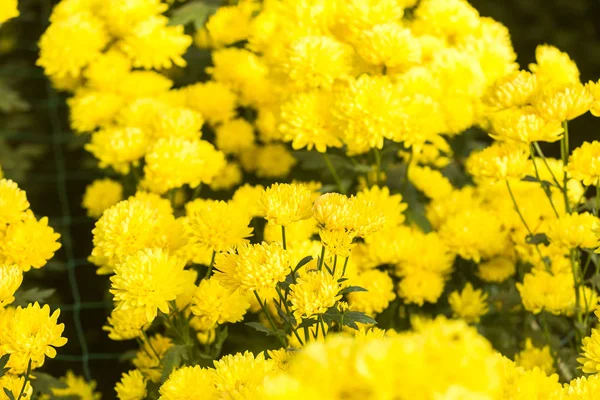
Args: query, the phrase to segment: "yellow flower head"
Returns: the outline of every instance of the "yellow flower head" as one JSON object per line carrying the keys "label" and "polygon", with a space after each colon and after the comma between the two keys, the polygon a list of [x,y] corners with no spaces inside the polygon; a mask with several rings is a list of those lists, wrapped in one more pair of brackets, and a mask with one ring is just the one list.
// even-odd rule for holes
{"label": "yellow flower head", "polygon": [[108,128],[92,133],[91,142],[85,145],[85,149],[92,153],[98,160],[101,168],[111,167],[123,175],[129,173],[131,165],[137,166],[140,158],[142,158],[147,150],[149,139],[140,128],[127,127],[129,128]]}
{"label": "yellow flower head", "polygon": [[[286,177],[297,162],[296,158],[291,153],[286,146],[280,143],[273,143],[250,150],[256,166],[256,171],[255,172],[258,177],[274,179]],[[242,159],[242,165],[244,165],[244,161]]]}
{"label": "yellow flower head", "polygon": [[260,204],[260,200],[264,191],[264,187],[260,185],[252,186],[247,183],[236,190],[230,203],[235,205],[235,207],[246,211],[250,217],[261,216]]}
{"label": "yellow flower head", "polygon": [[33,393],[33,389],[29,381],[25,382],[25,376],[19,376],[8,373],[0,377],[0,386],[3,390],[0,394],[0,400],[11,400],[6,394],[5,390],[7,390],[13,394],[13,398],[17,398],[21,392],[24,387],[25,389],[21,398],[25,400],[30,400]]}
{"label": "yellow flower head", "polygon": [[536,111],[544,118],[549,121],[553,121],[562,122],[574,119],[588,111],[592,105],[593,101],[593,96],[581,83],[577,82],[578,83],[568,84],[559,88],[550,87],[540,93],[534,98],[533,105]]}
{"label": "yellow flower head", "polygon": [[101,216],[104,210],[108,209],[122,200],[123,188],[120,183],[111,179],[106,178],[101,180],[96,180],[87,186],[83,198],[82,205],[87,211],[88,216],[97,218]]}
{"label": "yellow flower head", "polygon": [[0,227],[19,221],[24,217],[24,213],[29,207],[29,203],[25,192],[19,188],[17,184],[11,180],[7,179],[0,179]]}
{"label": "yellow flower head", "polygon": [[475,179],[495,181],[500,181],[512,178],[519,179],[525,175],[529,153],[527,146],[497,142],[480,151],[474,152],[468,158],[466,164],[466,169]]}
{"label": "yellow flower head", "polygon": [[366,188],[356,194],[357,199],[365,199],[368,201],[372,201],[376,209],[382,210],[385,217],[385,224],[384,228],[388,226],[396,226],[400,225],[405,221],[405,217],[403,213],[408,207],[408,204],[402,202],[402,196],[399,194],[391,194],[388,187],[380,187],[376,185]]}
{"label": "yellow flower head", "polygon": [[197,111],[212,125],[225,122],[234,118],[236,112],[237,100],[237,96],[223,83],[212,81],[202,83],[197,83],[183,88],[186,98],[186,106]]}
{"label": "yellow flower head", "polygon": [[291,141],[293,149],[297,150],[306,147],[309,151],[314,147],[319,152],[324,153],[329,148],[338,148],[342,146],[340,139],[337,134],[335,124],[332,119],[331,110],[333,99],[331,93],[321,90],[311,90],[313,91],[301,92],[296,94],[282,104],[280,112],[281,122],[279,128],[285,141]]}
{"label": "yellow flower head", "polygon": [[169,313],[169,301],[175,300],[178,294],[183,292],[186,279],[186,275],[184,270],[185,262],[175,257],[169,255],[160,248],[141,250],[127,258],[115,268],[116,275],[111,277],[111,287],[110,291],[115,297],[117,304],[117,309],[124,310],[141,307],[145,308],[147,320],[152,321],[156,317],[158,309],[165,314]]}
{"label": "yellow flower head", "polygon": [[234,162],[228,162],[222,170],[220,174],[216,175],[213,180],[208,186],[214,191],[225,190],[229,190],[241,183],[243,179],[242,171],[238,163]]}
{"label": "yellow flower head", "polygon": [[425,0],[420,2],[415,11],[415,20],[413,29],[420,33],[426,33],[438,36],[445,36],[451,40],[458,36],[464,36],[469,34],[473,34],[480,25],[479,12],[465,0]]}
{"label": "yellow flower head", "polygon": [[44,217],[39,220],[31,218],[9,225],[6,230],[3,242],[0,242],[0,258],[6,263],[19,265],[23,271],[29,271],[32,267],[38,269],[44,266],[48,261],[61,246],[58,240],[61,236],[53,230],[48,224],[48,218]]}
{"label": "yellow flower head", "polygon": [[57,322],[60,312],[57,308],[51,315],[50,308],[47,304],[42,307],[36,302],[24,308],[18,307],[5,323],[1,325],[0,338],[2,345],[0,349],[2,353],[11,355],[7,365],[11,369],[11,373],[20,374],[26,372],[29,360],[33,369],[43,365],[46,357],[53,358],[57,355],[54,347],[61,347],[67,343],[67,339],[61,336],[64,330],[64,325]]}
{"label": "yellow flower head", "polygon": [[537,141],[554,142],[561,139],[563,135],[563,129],[560,121],[548,121],[529,107],[517,109],[509,109],[494,114],[491,118],[491,126],[492,130],[490,136],[497,140],[502,141],[530,144]]}
{"label": "yellow flower head", "polygon": [[352,292],[347,295],[349,307],[356,311],[361,311],[372,316],[385,310],[391,301],[396,298],[393,281],[388,274],[378,270],[372,269],[359,274],[356,278],[352,278],[350,281],[353,286],[358,286],[368,290],[365,292]]}
{"label": "yellow flower head", "polygon": [[570,174],[572,178],[583,182],[584,185],[600,185],[600,142],[596,141],[592,142],[585,142],[579,147],[573,150],[569,158],[567,166],[567,170]]}
{"label": "yellow flower head", "polygon": [[521,366],[527,370],[532,370],[537,367],[549,375],[553,374],[555,372],[554,365],[554,361],[549,346],[545,346],[541,348],[534,346],[530,338],[526,338],[525,347],[522,351],[515,355],[515,361],[517,365]]}
{"label": "yellow flower head", "polygon": [[600,339],[600,330],[596,329],[592,329],[592,332],[590,336],[586,337],[582,340],[582,350],[581,357],[576,360],[581,364],[582,372],[589,374],[597,374],[600,370],[600,353],[599,349]]}
{"label": "yellow flower head", "polygon": [[208,330],[214,328],[216,324],[233,323],[241,321],[250,305],[246,296],[241,295],[238,291],[232,291],[222,286],[218,280],[212,278],[207,280],[202,280],[198,287],[195,291],[190,310],[197,318],[197,324],[195,328],[201,330]]}
{"label": "yellow flower head", "polygon": [[90,132],[99,127],[108,126],[112,121],[123,106],[124,99],[116,93],[93,91],[87,89],[77,90],[73,97],[67,100],[70,110],[70,119],[71,127],[75,132],[80,133]]}
{"label": "yellow flower head", "polygon": [[186,63],[182,56],[193,41],[191,37],[184,34],[184,27],[180,25],[176,26],[167,26],[168,22],[168,18],[161,16],[153,16],[137,23],[128,35],[123,38],[119,43],[119,48],[132,59],[133,66],[148,69],[156,68],[157,69],[170,68],[174,65],[184,67]]}
{"label": "yellow flower head", "polygon": [[489,296],[480,289],[474,289],[470,283],[467,283],[461,292],[455,291],[448,296],[448,301],[455,316],[465,320],[468,323],[475,323],[479,322],[481,316],[485,315],[488,311],[487,297]]}
{"label": "yellow flower head", "polygon": [[196,400],[211,399],[215,397],[215,371],[211,369],[207,369],[197,366],[186,366],[178,369],[171,373],[159,390],[160,395],[159,400],[179,400],[183,399],[190,400]]}
{"label": "yellow flower head", "polygon": [[219,360],[214,362],[216,379],[215,380],[215,386],[220,398],[254,398],[263,385],[263,381],[272,373],[275,366],[273,360],[266,360],[262,352],[255,357],[252,353],[246,351],[242,354],[228,355],[223,357]]}
{"label": "yellow flower head", "polygon": [[138,307],[136,308],[129,308],[125,310],[119,309],[113,310],[107,320],[108,325],[104,326],[103,330],[107,331],[109,338],[116,341],[127,340],[137,338],[142,336],[142,330],[145,330],[149,328],[150,324],[147,317],[145,307]]}
{"label": "yellow flower head", "polygon": [[355,237],[353,233],[342,230],[332,229],[334,230],[326,229],[319,230],[319,235],[322,243],[329,253],[342,257],[349,257],[351,251],[354,246],[353,242]]}
{"label": "yellow flower head", "polygon": [[309,271],[298,278],[297,283],[290,286],[290,297],[291,307],[295,317],[299,321],[303,318],[309,318],[315,315],[322,314],[335,305],[336,301],[342,298],[339,294],[340,287],[336,277],[323,270],[321,271]]}
{"label": "yellow flower head", "polygon": [[495,282],[500,283],[504,281],[515,274],[516,270],[515,261],[509,258],[503,257],[497,257],[478,265],[478,276],[483,280],[487,282]]}
{"label": "yellow flower head", "polygon": [[548,45],[538,45],[535,52],[537,64],[530,64],[529,68],[536,76],[538,81],[543,87],[548,86],[559,86],[579,82],[580,73],[575,63],[567,54],[562,52],[554,46]]}
{"label": "yellow flower head", "polygon": [[563,215],[549,224],[547,234],[550,242],[562,246],[569,248],[581,247],[582,248],[596,248],[600,243],[595,233],[598,229],[600,224],[600,219],[587,211],[582,213],[575,213]]}
{"label": "yellow flower head", "polygon": [[445,282],[444,276],[440,273],[427,270],[417,269],[410,269],[410,272],[405,274],[398,286],[398,295],[407,303],[413,303],[422,306],[425,302],[436,303],[444,290]]}
{"label": "yellow flower head", "polygon": [[194,200],[194,207],[189,209],[186,224],[186,230],[187,230],[192,242],[218,252],[246,243],[248,238],[252,236],[253,228],[249,227],[251,216],[243,209],[239,207],[234,203],[227,203],[222,201],[214,202],[199,200]]}
{"label": "yellow flower head", "polygon": [[18,265],[12,264],[0,264],[0,308],[2,308],[14,301],[14,294],[21,284],[23,279],[23,274],[22,270]]}
{"label": "yellow flower head", "polygon": [[532,97],[537,89],[537,79],[535,75],[527,71],[516,71],[503,77],[494,83],[487,91],[483,99],[484,103],[494,110],[501,110],[524,106],[530,104]]}
{"label": "yellow flower head", "polygon": [[39,41],[40,56],[36,64],[44,68],[46,74],[57,78],[72,77],[79,77],[82,69],[97,58],[110,40],[102,21],[89,12],[83,11],[70,15],[66,18],[54,21],[44,33]]}
{"label": "yellow flower head", "polygon": [[388,68],[409,68],[421,62],[422,51],[421,50],[421,42],[412,34],[411,30],[396,22],[374,25],[371,29],[363,31],[360,35],[357,42],[356,47],[358,54],[366,61],[371,64],[379,66],[384,66]]}
{"label": "yellow flower head", "polygon": [[412,184],[427,197],[434,200],[436,199],[445,198],[452,192],[453,187],[450,181],[439,171],[426,166],[411,165],[408,170],[408,177]]}
{"label": "yellow flower head", "polygon": [[270,222],[277,225],[286,226],[294,222],[310,218],[313,204],[312,197],[312,191],[306,185],[294,183],[290,184],[280,184],[276,183],[266,189],[261,196],[259,204],[261,214]]}
{"label": "yellow flower head", "polygon": [[0,8],[0,25],[8,20],[19,16],[20,14],[18,9],[18,5],[17,0],[4,0]]}
{"label": "yellow flower head", "polygon": [[251,148],[254,144],[255,136],[253,126],[243,119],[239,118],[224,122],[216,128],[216,147],[227,154],[238,154],[244,150]]}
{"label": "yellow flower head", "polygon": [[337,79],[342,79],[348,77],[352,71],[352,63],[353,51],[352,47],[329,36],[304,36],[291,43],[289,48],[279,66],[282,72],[286,75],[288,80],[296,85],[298,89],[302,90],[319,88],[329,90]]}
{"label": "yellow flower head", "polygon": [[235,6],[223,6],[218,8],[215,14],[210,17],[206,24],[206,29],[210,37],[211,44],[215,47],[220,47],[229,45],[247,39],[250,32],[252,12],[254,11],[251,2],[241,2]]}
{"label": "yellow flower head", "polygon": [[276,284],[283,281],[290,272],[290,263],[289,256],[280,244],[260,244],[248,245],[244,244],[237,248],[237,253],[231,252],[217,254],[215,262],[215,279],[219,280],[224,287],[232,291],[239,289],[244,294],[252,294],[255,290],[263,298],[272,294]]}
{"label": "yellow flower head", "polygon": [[190,140],[198,139],[202,136],[200,131],[204,122],[203,118],[197,111],[182,107],[172,107],[164,109],[160,114],[155,115],[150,134],[153,139],[175,137]]}
{"label": "yellow flower head", "polygon": [[573,276],[570,272],[554,275],[544,270],[536,269],[524,276],[523,283],[517,283],[516,285],[521,297],[525,309],[535,314],[539,313],[543,310],[550,312],[556,315],[565,314],[572,310],[576,300],[575,293],[573,286]]}
{"label": "yellow flower head", "polygon": [[146,390],[146,381],[145,379],[139,370],[133,370],[122,374],[121,381],[116,384],[115,389],[118,400],[140,400],[144,399],[147,393]]}

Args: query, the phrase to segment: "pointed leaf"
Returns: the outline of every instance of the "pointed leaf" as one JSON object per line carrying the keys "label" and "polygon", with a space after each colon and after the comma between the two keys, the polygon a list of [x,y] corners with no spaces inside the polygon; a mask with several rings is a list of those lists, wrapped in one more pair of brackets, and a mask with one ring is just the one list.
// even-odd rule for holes
{"label": "pointed leaf", "polygon": [[355,292],[367,292],[368,290],[362,287],[358,286],[348,286],[340,291],[340,294],[345,294]]}

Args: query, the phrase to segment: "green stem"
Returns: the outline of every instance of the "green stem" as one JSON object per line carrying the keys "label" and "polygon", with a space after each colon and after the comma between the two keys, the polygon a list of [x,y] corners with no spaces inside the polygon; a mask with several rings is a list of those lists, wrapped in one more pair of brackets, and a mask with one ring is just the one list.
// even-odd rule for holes
{"label": "green stem", "polygon": [[374,151],[376,164],[376,168],[375,185],[378,185],[379,183],[379,179],[381,168],[381,155],[379,149],[375,148],[373,149]]}
{"label": "green stem", "polygon": [[24,382],[19,394],[17,398],[17,400],[19,400],[23,397],[28,381],[29,383],[31,370],[32,365],[32,361],[33,360],[29,359]]}
{"label": "green stem", "polygon": [[345,190],[344,189],[341,181],[336,171],[334,166],[326,152],[322,153],[320,154],[322,154],[327,166],[335,181],[337,185],[340,192],[340,193],[345,194]]}
{"label": "green stem", "polygon": [[533,145],[538,154],[542,159],[544,164],[549,172],[554,182],[558,188],[562,191],[562,189],[561,185],[550,167],[546,157],[545,156],[541,148],[537,142],[533,142]]}
{"label": "green stem", "polygon": [[158,353],[153,346],[150,341],[146,333],[142,328],[141,331],[141,332],[144,339],[150,348],[153,353],[156,357],[160,365],[161,362],[161,359]]}
{"label": "green stem", "polygon": [[322,268],[324,261],[325,250],[325,246],[323,245],[322,247],[321,254],[319,259],[318,268],[319,271],[323,269]]}
{"label": "green stem", "polygon": [[401,191],[401,195],[405,195],[409,179],[409,169],[413,159],[414,155],[412,148],[410,148],[410,153],[405,172],[404,181],[402,182]]}
{"label": "green stem", "polygon": [[563,173],[563,184],[562,189],[564,197],[565,207],[566,212],[569,213],[571,212],[570,203],[568,198],[568,194],[567,187],[568,179],[566,167],[568,162],[569,150],[569,139],[568,122],[564,120],[563,124],[564,132],[563,138],[561,141],[561,160],[562,158],[564,172]]}
{"label": "green stem", "polygon": [[319,315],[318,318],[318,323],[320,326],[322,331],[323,337],[324,338],[326,338],[326,332],[325,330],[323,321],[322,316]]}
{"label": "green stem", "polygon": [[276,285],[276,290],[279,296],[281,301],[283,304],[286,312],[289,318],[287,321],[290,329],[296,337],[299,342],[302,347],[304,344],[297,331],[293,326],[291,322],[291,318],[294,318],[293,315],[289,309],[286,299],[281,292],[280,288]]}
{"label": "green stem", "polygon": [[598,217],[600,205],[600,179],[599,179],[596,184],[595,206],[594,213],[595,216]]}
{"label": "green stem", "polygon": [[332,271],[333,272],[332,275],[335,276],[335,274],[337,263],[337,256],[338,258],[337,254],[335,255],[334,256],[334,265]]}
{"label": "green stem", "polygon": [[559,217],[559,213],[557,211],[552,198],[552,194],[550,189],[546,186],[544,184],[541,180],[535,159],[535,155],[533,145],[531,148],[530,146],[531,157],[535,172],[536,177],[542,188],[545,194],[548,199],[556,217]]}
{"label": "green stem", "polygon": [[204,279],[208,279],[210,277],[214,264],[214,263],[216,256],[216,252],[217,251],[213,250],[210,263],[208,268],[204,277]]}
{"label": "green stem", "polygon": [[281,227],[282,233],[282,237],[283,249],[286,250],[286,241],[285,226],[282,225]]}
{"label": "green stem", "polygon": [[342,274],[342,278],[345,274],[346,270],[349,258],[349,257],[350,256],[346,257],[344,264]]}
{"label": "green stem", "polygon": [[284,347],[287,347],[287,344],[285,340],[281,338],[280,334],[275,333],[277,330],[276,326],[271,316],[266,307],[266,303],[263,303],[260,298],[256,290],[253,292],[257,300],[263,311],[266,315],[273,331],[275,335]]}

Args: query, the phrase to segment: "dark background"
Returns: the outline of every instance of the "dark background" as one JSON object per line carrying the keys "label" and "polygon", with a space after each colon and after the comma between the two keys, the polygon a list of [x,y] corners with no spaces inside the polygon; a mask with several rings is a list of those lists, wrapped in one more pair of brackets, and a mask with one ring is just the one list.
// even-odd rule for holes
{"label": "dark background", "polygon": [[[93,221],[87,218],[80,205],[85,186],[95,178],[105,175],[94,168],[95,162],[82,149],[85,138],[77,137],[68,129],[68,115],[63,95],[58,94],[51,89],[40,68],[34,67],[37,56],[37,41],[47,24],[52,0],[22,0],[20,6],[23,16],[8,23],[0,29],[0,141],[0,162],[7,177],[16,180],[27,193],[35,214],[50,216],[51,224],[63,235],[63,246],[51,263],[41,271],[33,271],[27,274],[24,287],[40,286],[58,289],[48,300],[53,305],[60,305],[69,343],[61,349],[57,358],[48,361],[45,370],[55,375],[62,375],[68,368],[83,375],[83,364],[80,358],[82,341],[78,340],[73,307],[75,296],[81,295],[82,308],[79,314],[83,328],[83,335],[89,351],[91,374],[97,381],[105,399],[114,398],[113,386],[122,371],[129,369],[129,364],[118,361],[118,354],[133,347],[133,342],[122,343],[110,341],[101,329],[110,310],[110,302],[107,296],[108,278],[95,275],[95,268],[84,261],[91,251]],[[509,28],[522,68],[534,61],[535,47],[542,43],[552,44],[569,53],[579,66],[583,82],[600,79],[600,1],[584,0],[472,0],[472,4],[485,16],[489,16],[503,23]],[[577,146],[584,140],[595,140],[599,131],[600,121],[588,114],[571,123],[572,146]],[[12,96],[18,92],[29,105],[28,111]],[[557,155],[558,146],[547,148],[548,153]],[[11,51],[4,48],[12,39],[14,43]],[[77,285],[71,285],[73,277],[77,279]]]}

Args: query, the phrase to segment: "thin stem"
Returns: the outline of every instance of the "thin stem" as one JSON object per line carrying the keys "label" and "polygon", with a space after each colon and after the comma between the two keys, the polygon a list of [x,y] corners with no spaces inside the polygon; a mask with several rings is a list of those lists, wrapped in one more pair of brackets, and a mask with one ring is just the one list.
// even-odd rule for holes
{"label": "thin stem", "polygon": [[595,186],[596,191],[595,200],[595,205],[594,214],[597,218],[599,212],[600,204],[600,180],[599,178]]}
{"label": "thin stem", "polygon": [[[263,311],[266,315],[271,326],[273,330],[273,332],[277,332],[277,329],[275,324],[271,316],[266,307],[266,303],[263,303],[260,298],[256,290],[253,292],[257,300]],[[280,335],[276,333],[275,335],[284,347],[287,347],[287,344],[284,339],[282,339]]]}
{"label": "thin stem", "polygon": [[540,176],[535,159],[534,148],[530,146],[531,156],[532,161],[534,168],[536,177],[548,199],[553,210],[557,218],[559,215],[553,202],[551,190],[546,186],[544,184],[541,180]]}
{"label": "thin stem", "polygon": [[150,348],[153,353],[156,357],[160,365],[161,362],[161,359],[158,353],[153,346],[150,341],[146,333],[142,328],[141,331],[141,332],[144,339]]}
{"label": "thin stem", "polygon": [[286,250],[286,241],[285,226],[282,225],[281,227],[282,233],[282,237],[283,249]]}
{"label": "thin stem", "polygon": [[344,264],[342,274],[342,278],[345,274],[346,270],[349,258],[349,257],[350,256],[346,257]]}
{"label": "thin stem", "polygon": [[304,326],[304,330],[305,340],[307,344],[310,338],[310,333],[309,328],[308,326]]}
{"label": "thin stem", "polygon": [[559,189],[562,190],[562,189],[561,185],[551,169],[547,160],[541,148],[537,142],[533,142],[533,145],[538,154],[542,159],[554,182]]}
{"label": "thin stem", "polygon": [[199,185],[194,188],[192,195],[191,200],[193,200],[199,197],[201,190],[202,186],[201,182]]}
{"label": "thin stem", "polygon": [[324,261],[325,250],[325,246],[323,244],[320,257],[319,259],[318,268],[319,272],[322,268]]}
{"label": "thin stem", "polygon": [[563,174],[563,184],[562,189],[564,197],[565,206],[565,210],[569,213],[571,212],[569,199],[568,198],[567,187],[568,179],[566,167],[567,165],[569,153],[569,139],[568,122],[564,120],[563,124],[564,132],[563,138],[561,141],[561,157],[563,164],[564,171]]}
{"label": "thin stem", "polygon": [[216,252],[217,251],[213,250],[210,263],[206,273],[204,277],[204,279],[208,279],[210,277],[214,264],[214,263],[216,256]]}
{"label": "thin stem", "polygon": [[409,158],[407,162],[405,173],[404,180],[402,183],[401,190],[401,194],[405,194],[409,179],[409,169],[413,159],[414,155],[412,148],[410,148],[410,153]]}
{"label": "thin stem", "polygon": [[379,183],[379,179],[381,168],[381,155],[379,149],[375,148],[372,150],[374,150],[376,165],[376,169],[375,184],[378,185]]}
{"label": "thin stem", "polygon": [[336,276],[335,275],[337,263],[337,258],[338,258],[337,254],[335,255],[334,256],[334,265],[332,271],[332,275]]}
{"label": "thin stem", "polygon": [[[506,180],[506,185],[511,198],[515,209],[521,220],[529,235],[532,237],[533,233],[526,221],[519,208],[511,188],[508,180]],[[544,260],[544,258],[537,244],[536,243],[535,247],[539,256],[541,260],[541,261],[545,263],[547,268],[549,267]]]}
{"label": "thin stem", "polygon": [[345,190],[344,189],[341,181],[336,171],[334,166],[326,152],[322,153],[320,154],[322,154],[325,161],[329,170],[333,177],[337,185],[340,192],[340,193],[345,194]]}
{"label": "thin stem", "polygon": [[[318,318],[318,323],[320,326],[322,331],[323,337],[324,339],[326,336],[326,332],[324,326],[323,320],[321,315],[319,315]],[[318,327],[317,328],[318,330]]]}
{"label": "thin stem", "polygon": [[32,361],[33,360],[29,359],[24,382],[19,394],[17,398],[17,400],[19,400],[23,397],[28,381],[29,383],[31,370],[32,365]]}
{"label": "thin stem", "polygon": [[291,320],[291,318],[294,318],[293,315],[289,309],[288,305],[286,300],[281,292],[280,288],[276,285],[276,290],[284,307],[287,314],[290,319],[287,320],[289,328],[293,332],[302,347],[304,344],[297,331],[292,325]]}

